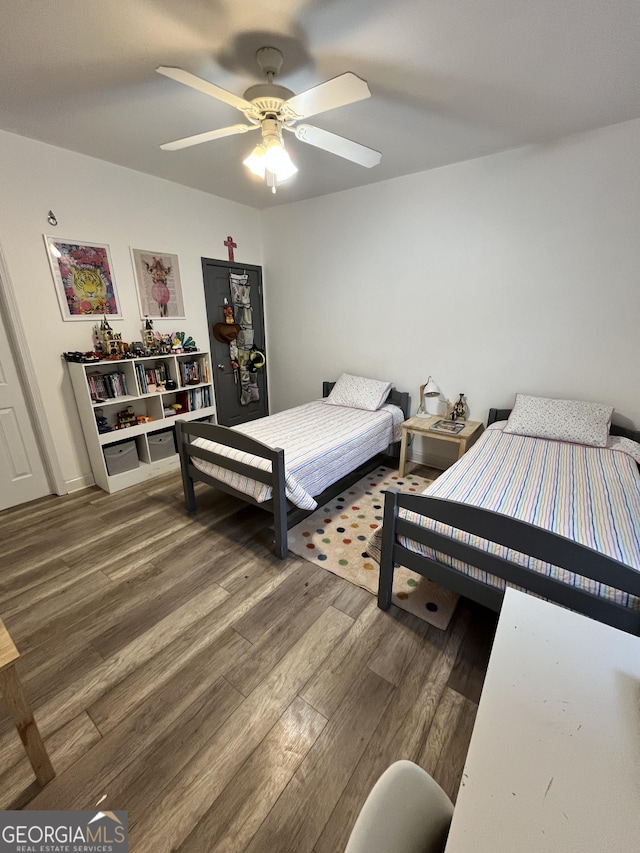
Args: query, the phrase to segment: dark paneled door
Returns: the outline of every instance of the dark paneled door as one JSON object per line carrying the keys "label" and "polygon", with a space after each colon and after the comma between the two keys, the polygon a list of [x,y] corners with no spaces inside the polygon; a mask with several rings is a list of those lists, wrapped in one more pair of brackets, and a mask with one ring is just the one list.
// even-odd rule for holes
{"label": "dark paneled door", "polygon": [[225,426],[233,426],[268,415],[267,365],[257,370],[254,375],[258,390],[259,400],[252,400],[245,405],[241,404],[241,374],[232,368],[229,345],[216,340],[212,331],[214,324],[224,322],[223,306],[225,297],[231,305],[230,273],[247,276],[251,305],[255,347],[266,356],[261,267],[202,258],[202,265],[206,306],[218,423]]}

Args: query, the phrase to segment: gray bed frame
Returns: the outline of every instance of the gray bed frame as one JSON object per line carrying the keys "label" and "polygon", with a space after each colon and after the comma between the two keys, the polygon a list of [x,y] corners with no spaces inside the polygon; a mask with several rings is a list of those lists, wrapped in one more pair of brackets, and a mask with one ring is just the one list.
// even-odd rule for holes
{"label": "gray bed frame", "polygon": [[[442,498],[403,493],[391,488],[385,494],[378,600],[378,606],[385,611],[390,607],[394,566],[402,565],[462,595],[499,612],[505,592],[462,573],[436,559],[415,553],[398,543],[399,537],[405,537],[557,603],[630,633],[640,635],[640,611],[619,605],[524,567],[508,559],[495,555],[400,517],[400,510],[407,510],[520,552],[623,591],[640,598],[640,572],[574,541],[541,528],[496,512]],[[640,433],[613,425],[610,434],[626,436],[640,443]],[[508,418],[511,410],[490,409],[488,424]]]}
{"label": "gray bed frame", "polygon": [[[296,507],[287,500],[285,493],[285,454],[283,449],[271,447],[235,429],[214,424],[177,419],[176,424],[176,433],[186,509],[192,513],[197,509],[194,482],[202,482],[273,514],[274,550],[277,557],[283,560],[288,554],[287,531],[313,512]],[[270,500],[259,503],[250,496],[199,470],[192,463],[192,458],[201,459],[269,485],[273,492]],[[396,459],[399,455],[399,442],[390,445],[386,454],[378,454],[315,497],[319,505],[333,498],[390,457]],[[271,470],[263,470],[234,459],[194,446],[191,441],[197,436],[256,456],[271,462]],[[401,408],[406,419],[409,415],[410,394],[392,389],[386,401]],[[323,397],[327,397],[333,386],[334,382],[323,382]]]}

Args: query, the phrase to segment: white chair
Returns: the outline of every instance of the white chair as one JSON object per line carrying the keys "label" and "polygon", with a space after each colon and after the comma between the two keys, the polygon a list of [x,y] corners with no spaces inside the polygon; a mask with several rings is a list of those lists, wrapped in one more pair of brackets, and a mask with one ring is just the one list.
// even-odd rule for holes
{"label": "white chair", "polygon": [[444,849],[453,812],[453,806],[448,796],[426,771],[409,760],[400,760],[391,765],[376,782],[361,810],[354,826],[344,853],[441,853]]}

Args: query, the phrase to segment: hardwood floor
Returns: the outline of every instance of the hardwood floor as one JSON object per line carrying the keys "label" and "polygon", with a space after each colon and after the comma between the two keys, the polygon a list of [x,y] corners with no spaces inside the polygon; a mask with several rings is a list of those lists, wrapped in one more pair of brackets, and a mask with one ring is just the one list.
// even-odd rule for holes
{"label": "hardwood floor", "polygon": [[0,614],[21,654],[18,669],[58,776],[40,790],[4,706],[0,710],[0,808],[128,810],[131,851],[191,851],[337,853],[343,849],[356,816],[374,781],[393,760],[409,757],[429,771],[455,801],[496,623],[495,615],[462,599],[445,633],[398,609],[380,612],[372,595],[298,558],[279,561],[272,556],[267,514],[198,485],[199,511],[192,517],[184,511],[179,474],[171,474],[111,496],[95,488],[64,497],[51,497],[0,514],[0,543],[4,556],[0,578]]}

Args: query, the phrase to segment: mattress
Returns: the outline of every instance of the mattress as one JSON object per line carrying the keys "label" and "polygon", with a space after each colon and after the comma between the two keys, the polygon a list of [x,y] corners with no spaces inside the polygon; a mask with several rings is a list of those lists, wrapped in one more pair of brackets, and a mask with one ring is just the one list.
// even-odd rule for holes
{"label": "mattress", "polygon": [[[626,438],[610,437],[608,447],[602,448],[503,433],[499,426],[487,430],[463,457],[429,486],[424,493],[481,507],[525,521],[576,541],[640,571],[640,478],[637,461],[640,457],[640,446]],[[507,558],[528,568],[624,606],[640,609],[638,598],[613,588],[443,524],[429,520],[412,512],[401,511],[404,517],[417,523],[428,524],[446,535]],[[505,580],[401,537],[399,542],[412,550],[434,558],[484,583],[504,590]]]}
{"label": "mattress", "polygon": [[[310,510],[318,508],[314,496],[377,454],[387,449],[390,443],[400,440],[404,415],[400,407],[387,403],[375,412],[329,404],[321,400],[317,400],[234,428],[271,447],[285,449],[285,481],[286,497],[297,507]],[[196,468],[260,502],[268,500],[271,496],[271,487],[193,456],[192,461]],[[271,464],[268,460],[198,437],[192,444],[269,471]]]}

